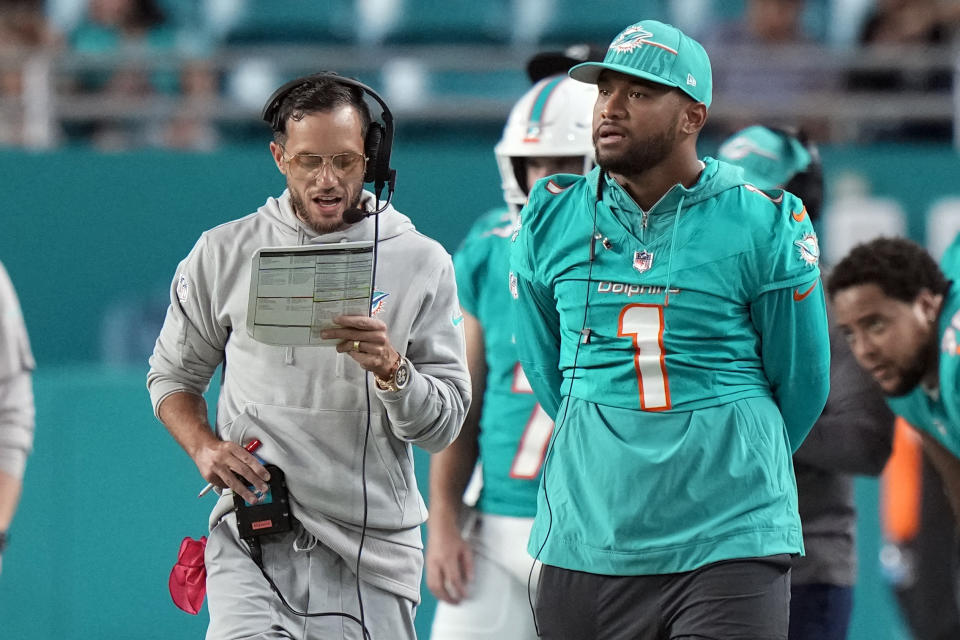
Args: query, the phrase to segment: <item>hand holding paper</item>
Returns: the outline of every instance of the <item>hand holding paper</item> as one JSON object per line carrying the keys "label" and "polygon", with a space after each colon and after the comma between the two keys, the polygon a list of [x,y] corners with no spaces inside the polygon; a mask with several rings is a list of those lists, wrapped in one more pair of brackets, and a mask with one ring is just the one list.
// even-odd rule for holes
{"label": "hand holding paper", "polygon": [[321,338],[338,341],[336,346],[337,352],[349,354],[364,369],[382,377],[388,376],[399,354],[393,347],[388,337],[386,324],[376,317],[344,315],[332,319],[340,327],[321,331]]}

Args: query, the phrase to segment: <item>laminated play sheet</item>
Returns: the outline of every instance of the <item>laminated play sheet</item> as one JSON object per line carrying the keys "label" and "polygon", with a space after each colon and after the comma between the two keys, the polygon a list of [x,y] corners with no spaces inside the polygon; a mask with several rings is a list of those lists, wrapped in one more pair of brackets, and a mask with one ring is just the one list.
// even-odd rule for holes
{"label": "laminated play sheet", "polygon": [[339,340],[325,340],[319,337],[322,330],[336,327],[332,319],[340,315],[369,315],[373,273],[373,241],[361,241],[320,245],[262,248],[253,254],[246,331],[257,341],[273,345],[298,346],[334,346]]}

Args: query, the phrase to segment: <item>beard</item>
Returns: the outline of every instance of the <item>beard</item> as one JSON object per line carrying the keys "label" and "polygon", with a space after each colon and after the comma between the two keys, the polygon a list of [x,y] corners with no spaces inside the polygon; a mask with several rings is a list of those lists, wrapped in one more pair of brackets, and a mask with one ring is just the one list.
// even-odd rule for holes
{"label": "beard", "polygon": [[[287,185],[290,195],[291,206],[297,218],[319,235],[330,233],[343,229],[347,226],[342,219],[342,215],[339,219],[332,220],[314,221],[309,218],[307,209],[300,193],[292,188],[288,181]],[[359,204],[363,194],[362,189],[358,189],[354,198],[348,205],[345,210],[360,208]]]}
{"label": "beard", "polygon": [[923,380],[931,369],[937,366],[939,354],[939,346],[936,340],[931,339],[925,347],[917,356],[909,368],[902,370],[900,374],[900,380],[895,388],[884,393],[889,397],[900,397],[911,393]]}
{"label": "beard", "polygon": [[641,141],[634,142],[627,148],[621,151],[602,150],[597,146],[598,136],[595,129],[593,139],[597,164],[606,172],[628,176],[639,175],[658,165],[673,152],[678,135],[676,127],[669,127],[660,133],[652,135]]}

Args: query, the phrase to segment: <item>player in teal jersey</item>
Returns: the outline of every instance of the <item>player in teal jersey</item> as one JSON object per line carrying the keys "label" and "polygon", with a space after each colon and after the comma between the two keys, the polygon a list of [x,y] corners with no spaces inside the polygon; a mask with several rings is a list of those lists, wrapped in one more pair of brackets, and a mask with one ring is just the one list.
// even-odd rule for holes
{"label": "player in teal jersey", "polygon": [[[454,258],[473,387],[478,399],[454,445],[432,457],[430,471],[430,513],[426,561],[428,586],[439,601],[431,633],[432,640],[536,640],[527,590],[532,561],[525,549],[535,511],[541,464],[554,423],[539,406],[518,363],[513,337],[512,302],[507,285],[510,239],[520,207],[526,202],[529,186],[542,177],[556,173],[584,173],[593,167],[590,119],[597,89],[566,77],[567,62],[556,74],[539,80],[514,106],[495,151],[508,209],[493,210],[476,221]],[[464,505],[464,490],[478,461],[482,488],[474,509]]]}
{"label": "player in teal jersey", "polygon": [[887,395],[890,408],[920,430],[925,451],[941,476],[957,520],[960,525],[960,351],[957,333],[960,329],[960,239],[959,235],[941,260],[941,267],[917,244],[902,238],[882,238],[856,246],[834,269],[828,282],[837,324],[846,335],[859,365],[872,375]]}
{"label": "player in teal jersey", "polygon": [[521,216],[511,254],[511,287],[517,300],[517,341],[521,362],[539,401],[557,423],[544,466],[537,514],[527,550],[543,562],[536,613],[543,638],[786,638],[788,620],[790,555],[803,551],[791,457],[822,410],[828,391],[829,343],[823,292],[819,285],[818,242],[801,200],[782,190],[766,192],[744,183],[741,170],[712,158],[698,159],[695,141],[705,122],[712,92],[709,59],[701,46],[671,25],[643,20],[617,35],[602,62],[580,64],[569,72],[573,78],[599,85],[592,129],[598,166],[585,177],[558,176],[536,183]]}

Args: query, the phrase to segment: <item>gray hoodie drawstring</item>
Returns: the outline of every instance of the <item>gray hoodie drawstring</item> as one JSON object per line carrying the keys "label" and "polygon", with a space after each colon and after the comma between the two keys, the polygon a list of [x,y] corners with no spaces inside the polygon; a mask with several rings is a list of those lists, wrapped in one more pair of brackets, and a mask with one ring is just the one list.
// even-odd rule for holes
{"label": "gray hoodie drawstring", "polygon": [[315,536],[300,525],[299,530],[295,539],[293,542],[293,549],[297,552],[310,551],[316,547],[319,542]]}

